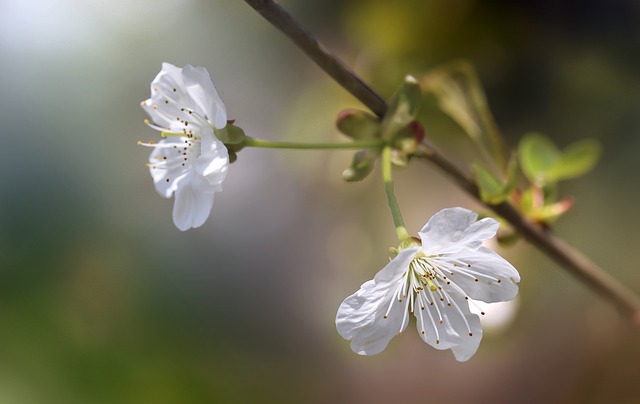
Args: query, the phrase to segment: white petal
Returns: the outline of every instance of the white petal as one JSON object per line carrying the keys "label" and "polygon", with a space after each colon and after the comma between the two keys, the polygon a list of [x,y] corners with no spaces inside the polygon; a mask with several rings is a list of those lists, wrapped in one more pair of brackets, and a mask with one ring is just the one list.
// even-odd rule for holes
{"label": "white petal", "polygon": [[200,227],[207,219],[212,208],[215,191],[204,178],[191,172],[179,185],[175,193],[175,199],[173,211],[173,221],[177,228],[183,231],[193,228]]}
{"label": "white petal", "polygon": [[209,125],[205,118],[207,112],[200,105],[196,103],[187,89],[183,77],[183,69],[164,62],[162,71],[158,74],[151,84],[151,97],[142,103],[142,108],[146,111],[153,122],[152,127],[158,127],[162,130],[174,133],[181,133],[192,132],[196,135],[201,128]]}
{"label": "white petal", "polygon": [[[351,341],[351,349],[355,352],[362,355],[373,355],[382,351],[393,337],[405,329],[408,322],[408,313],[406,307],[406,301],[400,302],[395,298],[395,293],[402,284],[404,274],[408,269],[409,263],[413,258],[418,249],[413,248],[402,251],[380,271],[376,275],[373,280],[365,282],[357,292],[345,299],[338,309],[336,320],[337,331],[344,338]],[[386,319],[385,316],[391,303],[391,307]]]}
{"label": "white petal", "polygon": [[228,152],[224,144],[213,135],[213,131],[209,129],[210,133],[203,134],[201,140],[201,155],[193,162],[194,168],[199,175],[204,176],[211,185],[215,186],[219,186],[224,179],[228,170],[229,162]]}
{"label": "white petal", "polygon": [[203,67],[194,67],[190,65],[186,65],[182,71],[182,74],[186,90],[199,108],[213,124],[216,128],[220,129],[226,126],[227,122],[226,109],[216,90],[207,70]]}
{"label": "white petal", "polygon": [[171,137],[159,141],[155,146],[149,157],[149,170],[153,180],[157,192],[162,196],[166,198],[171,197],[177,188],[179,183],[189,170],[189,166],[182,166],[180,162],[176,161],[177,153],[173,146],[174,145],[178,146],[182,142],[181,138]]}
{"label": "white petal", "polygon": [[490,303],[495,302],[511,300],[517,295],[520,276],[517,270],[506,260],[498,254],[485,247],[481,247],[475,251],[462,251],[451,255],[461,263],[457,266],[449,266],[448,269],[455,275],[448,274],[449,279],[464,291],[470,298]]}
{"label": "white petal", "polygon": [[444,209],[432,216],[428,222],[419,233],[421,238],[424,252],[428,254],[432,253],[436,254],[459,251],[462,249],[476,249],[480,247],[482,242],[494,236],[497,231],[499,226],[498,222],[490,218],[486,218],[476,222],[477,214],[469,210],[458,207],[452,208]]}
{"label": "white petal", "polygon": [[[477,351],[482,337],[482,328],[478,316],[470,312],[468,303],[462,296],[450,296],[452,306],[447,306],[447,301],[441,302],[437,299],[435,305],[427,305],[421,314],[418,310],[414,313],[417,319],[417,327],[420,337],[429,345],[440,350],[451,349],[457,361],[466,361]],[[424,326],[425,333],[421,334]],[[442,324],[438,321],[442,317]]]}

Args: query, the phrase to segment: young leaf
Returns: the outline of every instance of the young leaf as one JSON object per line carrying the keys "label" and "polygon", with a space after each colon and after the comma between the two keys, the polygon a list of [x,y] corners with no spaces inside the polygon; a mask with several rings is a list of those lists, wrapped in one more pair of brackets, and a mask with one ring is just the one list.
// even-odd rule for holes
{"label": "young leaf", "polygon": [[515,188],[517,184],[517,167],[513,161],[509,165],[509,175],[505,183],[491,173],[492,172],[478,162],[473,163],[472,167],[475,174],[476,183],[479,189],[482,201],[491,204],[498,204],[504,202]]}
{"label": "young leaf", "polygon": [[547,173],[556,163],[560,159],[561,155],[555,145],[545,136],[538,133],[532,132],[525,135],[520,142],[518,148],[518,154],[522,170],[529,180],[538,184],[543,184],[547,179]]}
{"label": "young leaf", "polygon": [[477,74],[472,65],[464,60],[458,60],[446,64],[431,71],[420,80],[423,89],[434,94],[441,110],[457,123],[480,149],[485,150],[498,164],[500,168],[506,168],[507,163],[502,142],[502,137],[489,108],[487,99]]}
{"label": "young leaf", "polygon": [[491,204],[497,204],[504,201],[508,195],[503,195],[503,184],[492,173],[479,163],[475,162],[472,166],[475,174],[476,183],[479,189],[482,201]]}
{"label": "young leaf", "polygon": [[547,171],[547,178],[551,181],[558,181],[578,177],[590,171],[596,164],[599,158],[601,151],[600,145],[597,141],[590,139],[583,139],[568,146],[564,151],[560,160],[552,167]]}

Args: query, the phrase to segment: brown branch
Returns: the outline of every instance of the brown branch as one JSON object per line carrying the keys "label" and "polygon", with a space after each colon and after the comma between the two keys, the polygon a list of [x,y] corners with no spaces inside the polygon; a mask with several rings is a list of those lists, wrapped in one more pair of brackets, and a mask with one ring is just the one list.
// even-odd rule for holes
{"label": "brown branch", "polygon": [[[528,220],[510,204],[506,202],[496,205],[485,205],[506,220],[527,240],[566,269],[605,297],[611,300],[630,317],[636,325],[640,325],[640,298],[577,250],[555,235]],[[378,94],[340,60],[320,45],[313,35],[292,18],[288,13],[272,0],[244,0],[252,7],[299,46],[312,60],[342,86],[380,117],[385,114],[387,106],[383,98]],[[473,180],[436,150],[424,144],[415,157],[427,159],[442,169],[463,189],[481,202],[478,189]]]}
{"label": "brown branch", "polygon": [[312,34],[294,20],[289,13],[272,0],[244,0],[254,9],[273,25],[287,36],[300,48],[320,67],[339,84],[367,106],[371,110],[381,118],[387,109],[384,99],[337,57],[323,47]]}

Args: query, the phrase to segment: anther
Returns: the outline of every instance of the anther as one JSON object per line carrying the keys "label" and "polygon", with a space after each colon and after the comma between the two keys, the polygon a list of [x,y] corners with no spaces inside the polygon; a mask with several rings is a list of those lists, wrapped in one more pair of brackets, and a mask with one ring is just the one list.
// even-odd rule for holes
{"label": "anther", "polygon": [[441,342],[438,340],[436,340],[436,344],[439,344]]}
{"label": "anther", "polygon": [[472,336],[473,336],[473,332],[472,334],[471,332],[467,335]]}

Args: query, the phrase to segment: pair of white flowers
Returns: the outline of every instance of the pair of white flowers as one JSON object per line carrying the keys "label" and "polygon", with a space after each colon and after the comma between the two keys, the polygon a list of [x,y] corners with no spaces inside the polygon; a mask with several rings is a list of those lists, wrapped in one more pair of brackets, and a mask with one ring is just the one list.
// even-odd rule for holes
{"label": "pair of white flowers", "polygon": [[[499,224],[489,217],[478,221],[475,213],[462,208],[450,208],[436,213],[419,233],[419,240],[399,252],[372,280],[365,282],[357,292],[345,299],[338,309],[336,324],[339,335],[350,341],[352,350],[358,354],[371,355],[382,352],[393,337],[406,329],[411,313],[415,317],[418,334],[423,341],[437,349],[451,349],[457,361],[467,361],[476,351],[483,335],[479,317],[469,310],[474,299],[490,303],[511,300],[517,295],[520,277],[516,269],[503,258],[481,244],[496,234]],[[153,149],[148,164],[157,192],[166,199],[174,196],[173,221],[180,230],[202,226],[212,208],[215,193],[219,191],[228,169],[229,157],[226,147],[216,136],[215,130],[224,128],[227,123],[226,110],[205,68],[187,65],[183,69],[164,62],[161,71],[151,83],[151,98],[141,103],[151,119],[147,124],[162,132],[163,138],[157,143],[140,143]]]}

